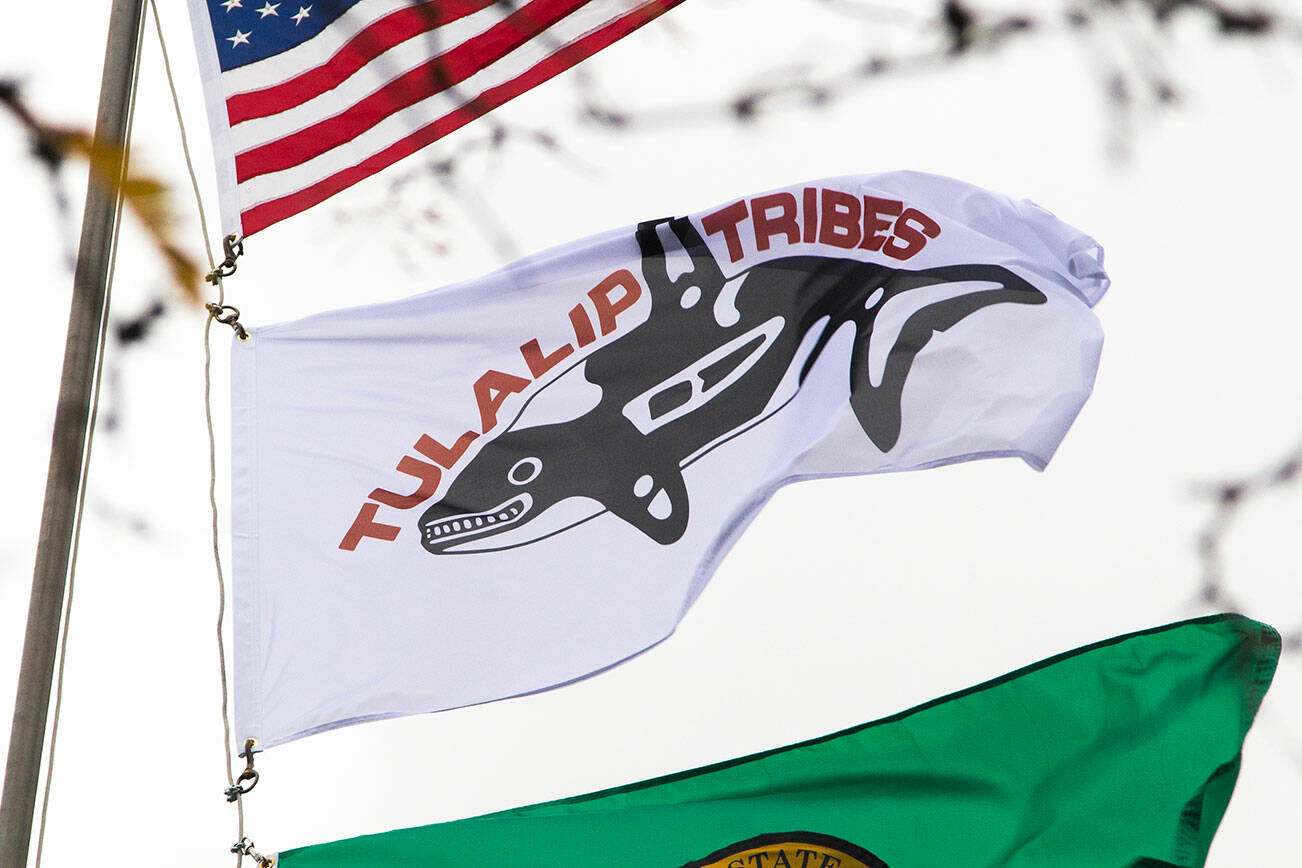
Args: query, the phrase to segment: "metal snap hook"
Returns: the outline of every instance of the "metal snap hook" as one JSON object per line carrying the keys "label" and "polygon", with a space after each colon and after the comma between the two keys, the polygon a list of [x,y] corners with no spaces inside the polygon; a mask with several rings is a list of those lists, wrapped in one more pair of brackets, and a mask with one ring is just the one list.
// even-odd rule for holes
{"label": "metal snap hook", "polygon": [[243,341],[248,340],[248,333],[239,322],[240,313],[239,309],[231,305],[221,305],[215,302],[205,303],[205,308],[213,319],[222,324],[232,327],[239,339]]}

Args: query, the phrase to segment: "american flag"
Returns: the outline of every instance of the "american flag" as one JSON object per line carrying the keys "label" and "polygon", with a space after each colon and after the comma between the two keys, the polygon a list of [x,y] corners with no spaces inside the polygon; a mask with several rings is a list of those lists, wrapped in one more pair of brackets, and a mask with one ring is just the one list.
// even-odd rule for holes
{"label": "american flag", "polygon": [[224,231],[251,234],[321,202],[585,59],[683,0],[258,0],[189,0],[214,140]]}

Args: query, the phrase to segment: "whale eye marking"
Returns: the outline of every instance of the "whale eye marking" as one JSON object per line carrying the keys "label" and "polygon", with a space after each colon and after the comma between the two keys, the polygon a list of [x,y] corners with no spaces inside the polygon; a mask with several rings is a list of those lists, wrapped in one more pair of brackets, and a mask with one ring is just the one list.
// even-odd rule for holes
{"label": "whale eye marking", "polygon": [[884,290],[882,287],[878,287],[865,301],[864,306],[866,310],[870,310],[880,301],[884,294]]}
{"label": "whale eye marking", "polygon": [[684,309],[691,309],[701,299],[702,293],[700,286],[689,286],[683,293],[680,298],[680,306]]}
{"label": "whale eye marking", "polygon": [[653,478],[649,475],[642,475],[635,483],[633,491],[636,497],[642,498],[649,494],[653,485]]}
{"label": "whale eye marking", "polygon": [[528,457],[516,462],[507,474],[509,481],[516,485],[524,485],[536,478],[541,470],[542,464],[541,460],[535,457]]}

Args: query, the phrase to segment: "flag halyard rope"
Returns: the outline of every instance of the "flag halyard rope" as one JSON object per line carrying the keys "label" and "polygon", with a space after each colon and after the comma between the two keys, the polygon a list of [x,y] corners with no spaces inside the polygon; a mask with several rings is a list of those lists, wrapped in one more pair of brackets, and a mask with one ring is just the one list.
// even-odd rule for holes
{"label": "flag halyard rope", "polygon": [[[216,496],[216,447],[211,398],[212,385],[211,368],[212,361],[211,328],[214,321],[232,325],[241,340],[247,340],[247,334],[238,322],[239,311],[225,304],[223,266],[216,266],[207,278],[217,289],[217,301],[205,304],[208,315],[205,319],[203,332],[204,382],[203,392],[205,421],[208,444],[209,474],[208,496],[211,516],[212,553],[218,588],[218,609],[216,625],[216,635],[219,670],[224,749],[226,762],[227,787],[224,792],[228,800],[235,804],[237,815],[237,843],[230,849],[236,856],[236,867],[242,866],[244,856],[248,855],[264,868],[269,868],[272,862],[252,849],[252,842],[246,837],[243,795],[253,788],[253,783],[246,788],[240,785],[251,771],[256,784],[257,774],[251,766],[257,741],[248,738],[243,747],[248,759],[248,768],[236,779],[231,745],[231,726],[229,712],[229,691],[223,630],[226,602],[224,570],[220,553],[219,512]],[[230,253],[238,243],[240,254],[243,249],[237,236],[228,236],[224,241],[230,260],[239,255]],[[233,312],[233,318],[227,314],[228,310]],[[234,272],[233,261],[229,273]]]}
{"label": "flag halyard rope", "polygon": [[182,148],[198,211],[200,227],[204,240],[204,250],[208,259],[210,271],[216,267],[212,253],[212,246],[206,223],[206,214],[189,147],[188,138],[180,107],[179,99],[175,85],[166,44],[155,0],[148,0],[158,39],[166,77],[178,125]]}
{"label": "flag halyard rope", "polygon": [[246,855],[262,868],[271,868],[275,861],[259,853],[246,835],[243,796],[254,788],[259,776],[252,763],[257,741],[249,738],[242,747],[247,759],[246,769],[236,776],[231,745],[232,733],[229,712],[229,690],[223,630],[226,604],[225,577],[220,553],[219,510],[216,498],[216,447],[211,398],[211,326],[214,321],[231,326],[241,340],[248,340],[248,334],[239,323],[239,310],[225,303],[224,279],[235,273],[238,259],[244,252],[242,237],[232,234],[223,239],[224,260],[218,264],[213,255],[213,247],[207,226],[206,211],[189,148],[188,139],[159,14],[155,0],[148,0],[157,35],[190,180],[210,271],[204,279],[216,289],[217,299],[204,304],[207,315],[203,330],[204,380],[203,393],[209,464],[208,498],[210,507],[212,552],[218,592],[218,609],[216,621],[216,638],[219,672],[221,712],[227,786],[224,792],[227,799],[235,804],[237,816],[237,842],[229,849],[236,857],[236,867],[241,866]]}
{"label": "flag halyard rope", "polygon": [[[236,867],[241,866],[245,855],[251,855],[249,848],[241,845],[246,841],[243,796],[245,790],[237,784],[231,747],[231,726],[229,712],[229,691],[223,630],[226,601],[224,572],[219,549],[219,513],[216,498],[216,448],[211,400],[211,326],[218,315],[209,307],[203,330],[204,376],[204,409],[209,451],[209,482],[208,493],[211,517],[212,549],[218,588],[218,610],[216,624],[216,635],[219,670],[223,732],[223,746],[226,760],[227,798],[235,803],[237,815],[237,844],[230,849],[236,856]],[[223,307],[224,287],[219,278],[215,283],[218,293],[217,308]],[[251,739],[244,746],[251,759],[254,746]]]}

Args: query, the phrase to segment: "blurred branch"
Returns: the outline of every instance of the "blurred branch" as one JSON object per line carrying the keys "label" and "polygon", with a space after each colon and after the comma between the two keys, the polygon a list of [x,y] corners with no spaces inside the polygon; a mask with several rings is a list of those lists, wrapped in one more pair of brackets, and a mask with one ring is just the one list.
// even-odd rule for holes
{"label": "blurred branch", "polygon": [[590,76],[575,79],[581,90],[583,117],[591,123],[617,131],[685,123],[752,122],[762,116],[791,108],[818,108],[888,77],[932,71],[1052,34],[1074,34],[1080,40],[1104,28],[1118,28],[1129,42],[1122,56],[1106,57],[1100,46],[1088,43],[1103,69],[1102,90],[1110,110],[1109,152],[1115,157],[1124,157],[1133,126],[1129,119],[1137,104],[1160,108],[1178,101],[1179,89],[1160,63],[1157,40],[1133,32],[1137,18],[1148,22],[1154,32],[1164,31],[1181,14],[1202,16],[1218,34],[1227,38],[1282,36],[1302,40],[1302,21],[1257,6],[1235,6],[1210,0],[1083,0],[1058,12],[1037,14],[991,11],[966,0],[943,0],[929,16],[851,0],[818,0],[828,8],[856,19],[869,19],[877,28],[895,25],[931,34],[929,48],[909,53],[874,53],[838,74],[817,78],[808,72],[818,58],[787,58],[757,75],[761,83],[711,102],[679,105],[652,111],[636,111],[619,106],[599,95]]}
{"label": "blurred branch", "polygon": [[[924,47],[900,52],[874,52],[859,56],[840,72],[815,72],[828,58],[816,54],[781,58],[756,71],[754,84],[711,99],[653,109],[637,109],[606,95],[591,66],[581,65],[566,78],[577,93],[579,119],[619,135],[688,124],[751,123],[764,116],[794,109],[818,109],[891,77],[957,69],[956,65],[1036,39],[1065,35],[1084,47],[1094,65],[1108,113],[1102,133],[1107,155],[1116,162],[1128,157],[1138,112],[1162,110],[1179,102],[1180,90],[1163,57],[1165,31],[1181,16],[1197,16],[1222,38],[1302,37],[1302,22],[1264,7],[1203,0],[1080,0],[1049,12],[1011,12],[970,0],[941,0],[927,7],[862,0],[804,0],[806,5],[817,4],[870,33],[906,32],[912,44],[921,40]],[[512,145],[541,148],[575,167],[579,162],[551,131],[528,129],[490,115],[476,122],[484,134],[461,140],[455,149],[432,147],[414,168],[394,174],[383,202],[361,213],[336,214],[341,221],[378,219],[399,225],[396,235],[437,256],[448,253],[447,224],[438,225],[441,213],[454,205],[501,260],[512,259],[520,248],[482,193],[493,172],[476,172],[468,166],[479,154],[499,158]],[[404,205],[402,194],[423,179],[434,182],[433,195],[423,194],[418,212]],[[437,63],[431,69],[444,90],[456,97],[456,85],[444,79]],[[684,36],[671,15],[660,25],[665,32]],[[396,254],[405,262],[410,260],[410,248]],[[434,41],[431,54],[441,56],[442,46]],[[431,200],[448,204],[428,207]],[[426,14],[438,14],[432,4]]]}
{"label": "blurred branch", "polygon": [[[1297,483],[1302,477],[1302,442],[1280,461],[1247,478],[1217,483],[1209,491],[1215,502],[1215,511],[1199,536],[1198,549],[1201,567],[1200,597],[1208,605],[1221,610],[1242,610],[1240,603],[1230,591],[1222,556],[1223,543],[1230,527],[1242,509],[1251,499],[1274,489]],[[1285,651],[1302,651],[1302,623],[1290,629],[1281,631]]]}
{"label": "blurred branch", "polygon": [[[420,197],[421,204],[414,215],[408,202],[414,186],[426,182],[434,185],[437,198],[443,198],[466,216],[470,225],[486,242],[498,259],[505,263],[519,257],[522,247],[492,207],[492,197],[485,195],[483,187],[495,176],[513,148],[540,151],[574,173],[591,177],[599,173],[598,169],[564,147],[554,134],[546,130],[502,121],[489,115],[479,121],[480,135],[462,140],[455,149],[430,146],[425,157],[408,168],[389,170],[390,179],[383,200],[374,207],[353,215],[338,210],[335,215],[339,222],[385,220],[396,227],[395,237],[416,245],[437,256],[447,255],[449,245],[442,237],[442,212],[425,204],[430,197]],[[395,253],[414,269],[407,250],[395,244]]]}
{"label": "blurred branch", "polygon": [[60,171],[69,156],[84,159],[88,164],[92,181],[111,190],[117,188],[126,204],[139,219],[155,249],[167,265],[173,283],[185,298],[195,303],[199,302],[200,269],[172,238],[172,221],[168,203],[168,187],[151,176],[132,171],[120,184],[116,174],[122,155],[113,149],[96,146],[91,135],[85,131],[58,127],[40,120],[22,99],[17,83],[0,79],[0,104],[29,133],[33,156],[46,167],[52,180],[56,205],[65,222],[71,219],[59,180]]}

